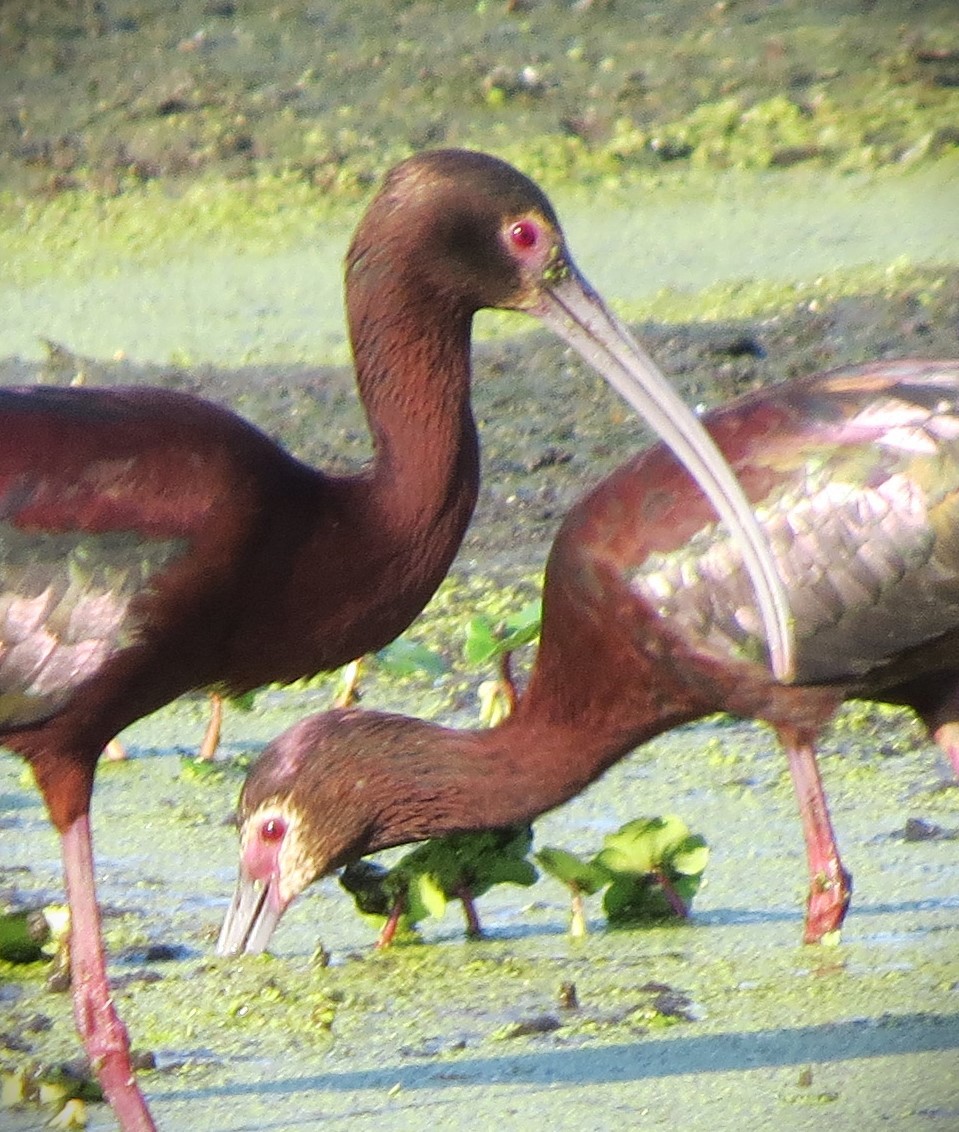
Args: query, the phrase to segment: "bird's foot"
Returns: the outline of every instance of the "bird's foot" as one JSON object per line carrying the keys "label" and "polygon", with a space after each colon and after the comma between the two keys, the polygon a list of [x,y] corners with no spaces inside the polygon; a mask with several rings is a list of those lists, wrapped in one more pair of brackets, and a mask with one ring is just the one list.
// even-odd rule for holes
{"label": "bird's foot", "polygon": [[828,869],[817,874],[813,881],[807,902],[804,937],[804,943],[822,943],[829,937],[840,931],[851,900],[852,890],[852,876],[836,862]]}
{"label": "bird's foot", "polygon": [[155,1132],[155,1126],[143,1096],[137,1084],[131,1058],[128,1033],[111,1000],[102,1002],[94,995],[78,1006],[78,1021],[86,1052],[106,1099],[113,1110],[123,1132]]}

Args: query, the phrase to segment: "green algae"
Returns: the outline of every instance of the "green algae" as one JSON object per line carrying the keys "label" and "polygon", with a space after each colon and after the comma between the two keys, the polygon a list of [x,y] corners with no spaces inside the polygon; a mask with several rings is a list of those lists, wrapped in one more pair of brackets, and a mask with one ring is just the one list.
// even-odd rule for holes
{"label": "green algae", "polygon": [[[91,217],[87,208],[62,213],[59,204],[28,231],[10,223],[0,233],[5,269],[0,295],[9,316],[0,329],[0,354],[40,357],[46,338],[91,357],[122,356],[185,368],[205,363],[234,364],[345,362],[349,357],[342,305],[340,263],[356,213],[339,222],[323,220],[313,207],[278,210],[262,228],[251,216],[236,220],[237,232],[213,222],[193,222],[193,209],[178,210],[160,192],[109,202],[110,219]],[[677,321],[763,317],[796,303],[816,308],[843,296],[871,293],[889,295],[908,288],[931,293],[947,285],[950,248],[959,244],[959,219],[952,193],[958,161],[955,157],[902,177],[868,180],[732,173],[702,183],[674,177],[638,197],[614,193],[599,214],[578,191],[556,199],[574,256],[594,282],[627,318]],[[505,341],[531,324],[524,316],[484,315],[476,321],[479,339]],[[229,200],[242,211],[243,192],[230,189]],[[707,244],[698,235],[704,226],[713,234]]]}
{"label": "green algae", "polygon": [[[650,805],[676,801],[718,849],[692,925],[635,932],[595,932],[579,943],[565,936],[566,900],[561,885],[543,881],[528,895],[504,890],[481,901],[493,937],[482,943],[465,942],[455,913],[427,933],[428,944],[375,953],[372,934],[334,886],[321,886],[287,915],[276,940],[277,955],[226,962],[207,958],[235,858],[234,837],[216,822],[186,837],[179,809],[189,799],[212,816],[232,806],[238,778],[184,783],[160,749],[187,729],[180,707],[131,730],[135,761],[101,776],[95,810],[103,903],[131,910],[106,918],[117,999],[138,1048],[156,1051],[160,1068],[141,1077],[164,1126],[239,1128],[266,1117],[291,1130],[303,1118],[366,1122],[389,1115],[402,1128],[416,1126],[429,1096],[452,1112],[490,1112],[510,1105],[508,1080],[517,1080],[563,1126],[550,1097],[572,1071],[589,1082],[590,1106],[670,1103],[731,1128],[755,1104],[783,1113],[823,1092],[836,1092],[837,1128],[854,1129],[858,1120],[955,1103],[947,1063],[959,1046],[959,1016],[950,1006],[958,973],[955,947],[954,852],[945,844],[904,844],[889,836],[915,787],[933,776],[927,747],[883,762],[883,778],[863,783],[828,747],[823,765],[858,888],[840,951],[798,947],[802,872],[791,792],[763,786],[782,763],[761,730],[737,724],[739,756],[751,772],[765,828],[795,830],[795,837],[756,841],[757,812],[727,798],[692,757],[710,730],[688,729],[649,744],[576,802],[544,820],[544,837],[567,844],[594,837],[595,814],[611,824],[642,795]],[[20,799],[19,813],[37,818],[18,831],[21,849],[27,836],[34,870],[17,882],[26,889],[56,875],[55,851],[37,803],[16,784],[16,763],[0,762],[0,793]],[[68,1057],[75,1042],[68,998],[46,994],[33,976],[21,988],[17,1014],[40,1010],[54,1025],[33,1041],[42,1058]],[[142,851],[145,830],[150,844],[149,870],[164,884],[130,893],[123,859]],[[185,957],[150,963],[143,945],[161,939],[187,948]],[[334,966],[316,966],[310,958],[318,935],[331,947]],[[578,1007],[561,1006],[561,986],[574,984]],[[232,1117],[222,1107],[234,1087],[242,1098]],[[895,1076],[876,1093],[873,1066]],[[275,716],[261,721],[266,735],[283,722]],[[135,812],[140,831],[125,827],[124,814]],[[797,1082],[804,1066],[814,1074],[810,1086]],[[472,1083],[487,1090],[487,1104],[480,1103]],[[737,1102],[721,1086],[735,1079]],[[916,1094],[914,1064],[926,1085]],[[669,1013],[657,995],[674,995]],[[136,803],[146,795],[155,803],[145,811]],[[238,719],[258,732],[255,716]],[[287,1082],[279,1094],[267,1082]]]}
{"label": "green algae", "polygon": [[189,183],[172,190],[155,182],[138,188],[136,192],[105,199],[82,193],[65,194],[48,201],[26,200],[9,192],[0,195],[0,244],[8,283],[29,286],[52,278],[77,281],[98,271],[117,271],[122,266],[156,267],[172,257],[195,258],[225,244],[239,244],[252,255],[292,248],[314,237],[320,224],[349,227],[357,208],[345,209],[303,183],[267,173],[240,184],[211,179]]}

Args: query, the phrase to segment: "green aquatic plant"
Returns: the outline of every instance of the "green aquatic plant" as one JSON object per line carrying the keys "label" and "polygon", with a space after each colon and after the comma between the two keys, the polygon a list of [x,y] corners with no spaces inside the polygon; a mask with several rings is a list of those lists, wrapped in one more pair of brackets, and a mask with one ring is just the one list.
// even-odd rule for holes
{"label": "green aquatic plant", "polygon": [[450,899],[462,902],[469,938],[481,938],[482,930],[475,907],[475,901],[497,884],[508,883],[529,887],[537,880],[538,872],[528,857],[532,844],[532,830],[527,826],[504,829],[459,833],[425,842],[409,852],[390,869],[369,861],[357,862],[344,869],[340,876],[340,884],[352,894],[361,913],[385,919],[377,944],[378,948],[386,947],[400,935],[412,933],[418,923],[429,917],[442,918]]}
{"label": "green aquatic plant", "polygon": [[15,964],[27,964],[56,957],[66,950],[69,933],[69,910],[66,905],[50,904],[40,908],[13,909],[0,913],[0,961]]}
{"label": "green aquatic plant", "polygon": [[559,880],[569,888],[571,893],[571,906],[570,935],[575,938],[581,938],[588,933],[584,897],[595,894],[609,883],[610,876],[607,870],[594,861],[584,861],[574,854],[561,848],[546,847],[535,854],[536,860],[548,874]]}
{"label": "green aquatic plant", "polygon": [[0,960],[14,964],[27,964],[45,958],[44,945],[49,939],[50,933],[49,925],[41,910],[36,909],[9,911],[0,914]]}
{"label": "green aquatic plant", "polygon": [[516,613],[497,619],[482,614],[473,617],[467,625],[464,654],[468,664],[479,667],[536,640],[539,634],[541,623],[541,602],[538,598],[528,602]]}
{"label": "green aquatic plant", "polygon": [[449,667],[444,657],[438,651],[402,635],[375,654],[372,662],[390,676],[401,677],[422,674],[437,677],[444,675]]}
{"label": "green aquatic plant", "polygon": [[603,907],[610,925],[632,925],[659,921],[675,917],[686,918],[708,860],[709,851],[703,836],[691,832],[677,816],[635,819],[605,838],[602,850],[588,862],[563,849],[547,847],[537,852],[535,858],[545,872],[561,881],[572,893],[571,936],[581,936],[587,934],[583,897],[604,890]]}
{"label": "green aquatic plant", "polygon": [[177,777],[181,782],[200,783],[218,783],[224,778],[225,773],[222,765],[206,759],[201,759],[193,754],[180,756],[180,767]]}
{"label": "green aquatic plant", "polygon": [[540,632],[542,616],[540,597],[528,602],[517,612],[501,618],[494,618],[484,614],[475,615],[467,624],[464,654],[467,664],[473,667],[484,666],[496,660],[499,671],[499,677],[484,682],[478,689],[480,704],[480,721],[487,726],[495,726],[513,711],[515,700],[515,691],[510,670],[510,657],[515,650],[536,640]]}
{"label": "green aquatic plant", "polygon": [[610,924],[632,924],[677,917],[686,918],[693,899],[700,886],[709,855],[708,847],[702,835],[691,834],[685,823],[676,816],[632,820],[607,838],[595,861],[611,875],[612,882],[604,893],[603,906]]}
{"label": "green aquatic plant", "polygon": [[333,695],[334,701],[342,703],[351,698],[359,698],[345,695],[346,691],[354,694],[360,668],[373,670],[379,669],[387,675],[397,678],[425,674],[434,678],[444,675],[448,669],[447,661],[440,652],[402,635],[379,651],[352,662],[333,672],[321,672],[311,677],[305,677],[286,684],[274,684],[267,686],[274,691],[301,691],[327,688],[332,681],[334,689]]}

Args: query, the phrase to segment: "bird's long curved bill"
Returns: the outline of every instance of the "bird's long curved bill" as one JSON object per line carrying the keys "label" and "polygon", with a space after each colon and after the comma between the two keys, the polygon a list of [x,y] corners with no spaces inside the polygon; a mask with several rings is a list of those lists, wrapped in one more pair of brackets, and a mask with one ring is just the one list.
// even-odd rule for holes
{"label": "bird's long curved bill", "polygon": [[691,473],[737,542],[753,584],[765,630],[771,665],[777,680],[788,681],[794,677],[794,641],[789,607],[779,574],[750,504],[727,463],[706,430],[627,329],[607,308],[585,279],[571,265],[528,311],[579,353],[649,423]]}
{"label": "bird's long curved bill", "polygon": [[261,884],[240,874],[232,901],[221,928],[216,947],[216,954],[220,956],[234,956],[244,953],[259,953],[265,950],[283,912],[283,906],[269,886]]}

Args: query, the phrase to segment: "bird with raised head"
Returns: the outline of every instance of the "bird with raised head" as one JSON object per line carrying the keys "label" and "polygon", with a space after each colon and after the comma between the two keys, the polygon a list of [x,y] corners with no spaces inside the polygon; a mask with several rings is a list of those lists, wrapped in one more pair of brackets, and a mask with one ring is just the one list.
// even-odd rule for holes
{"label": "bird with raised head", "polygon": [[346,305],[358,387],[375,447],[371,464],[354,476],[329,475],[303,464],[240,416],[198,398],[159,389],[31,388],[0,390],[0,607],[0,735],[5,746],[27,759],[59,835],[72,920],[71,953],[75,1018],[89,1057],[124,1132],[145,1132],[155,1125],[131,1068],[127,1033],[110,996],[95,890],[90,808],[96,763],[105,745],[125,726],[193,688],[236,693],[334,668],[390,642],[418,615],[447,571],[471,516],[478,485],[478,442],[470,405],[470,340],[473,314],[484,306],[527,311],[579,351],[675,447],[738,534],[764,604],[774,661],[784,673],[791,667],[788,615],[774,566],[746,501],[700,425],[573,265],[552,206],[538,187],[506,163],[479,153],[448,150],[416,155],[391,170],[358,226],[346,261]]}
{"label": "bird with raised head", "polygon": [[760,621],[734,547],[680,466],[660,443],[620,467],[574,505],[555,538],[545,571],[541,636],[529,683],[504,722],[488,730],[458,730],[395,714],[342,710],[306,718],[269,744],[251,770],[240,795],[240,877],[217,944],[220,955],[265,949],[285,908],[314,879],[379,849],[456,832],[525,823],[574,796],[637,746],[676,726],[719,711],[772,724],[786,753],[800,808],[810,879],[804,939],[815,942],[842,926],[852,886],[839,854],[816,759],[816,738],[845,698],[858,697],[911,706],[959,769],[959,362],[909,360],[838,369],[750,393],[706,415],[705,423],[752,502],[785,584],[796,630],[796,683],[777,681],[765,659]]}

